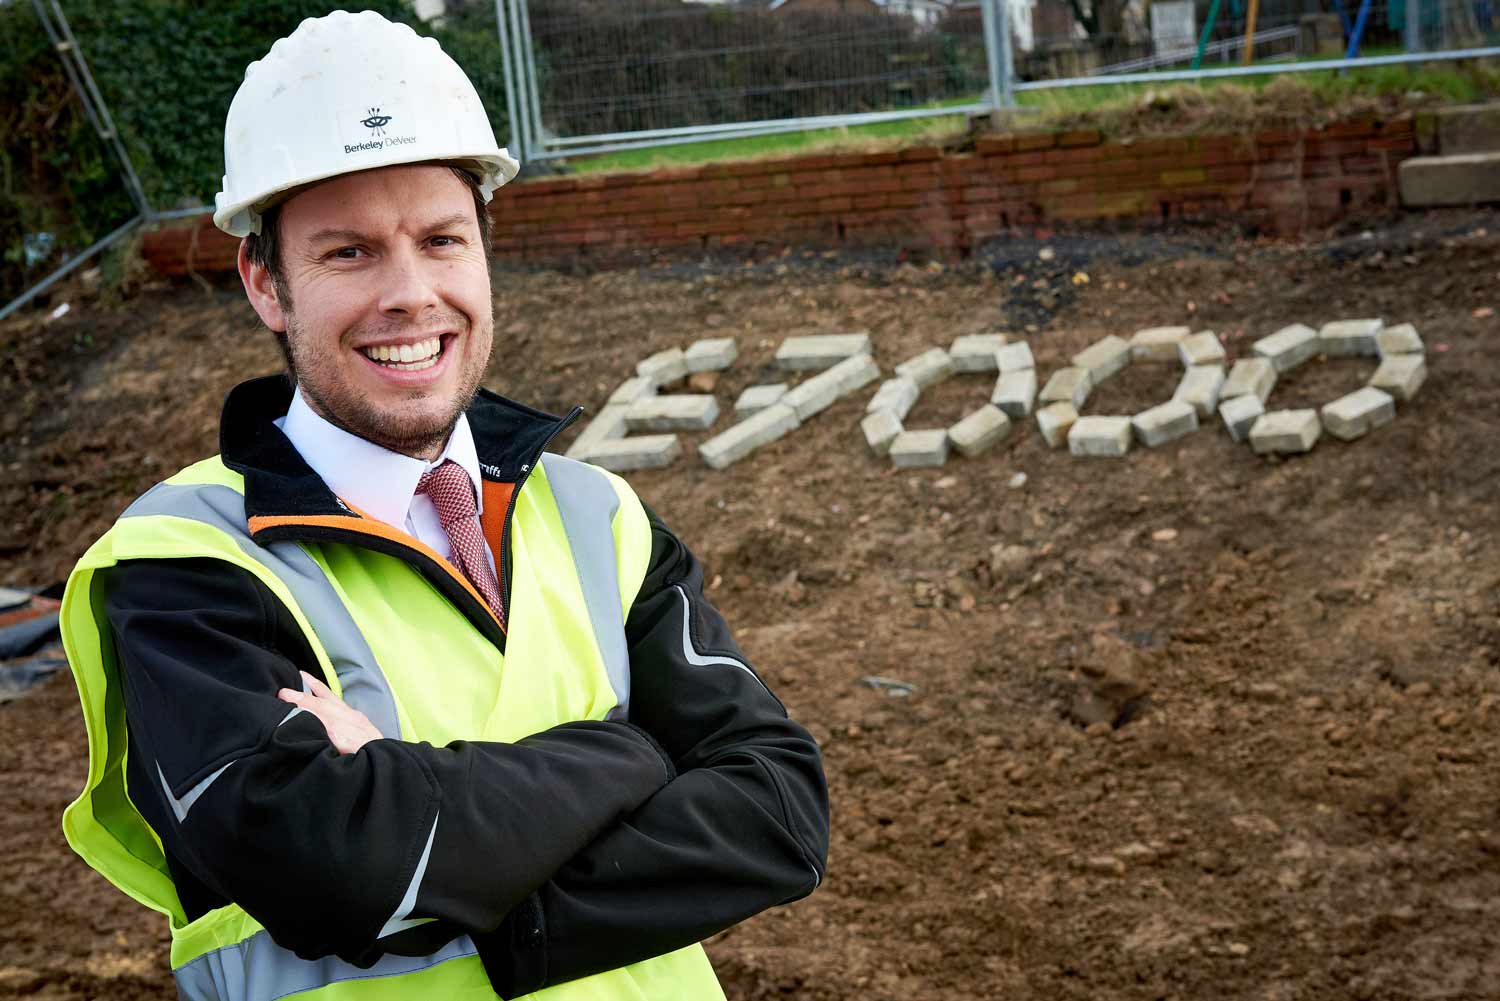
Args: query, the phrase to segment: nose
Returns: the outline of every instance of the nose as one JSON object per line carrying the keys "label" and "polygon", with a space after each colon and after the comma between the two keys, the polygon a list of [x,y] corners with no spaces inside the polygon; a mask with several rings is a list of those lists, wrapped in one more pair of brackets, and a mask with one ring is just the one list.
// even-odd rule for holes
{"label": "nose", "polygon": [[440,306],[435,264],[427,260],[413,248],[404,247],[389,252],[382,270],[379,308],[384,315],[410,320],[419,319],[429,310]]}

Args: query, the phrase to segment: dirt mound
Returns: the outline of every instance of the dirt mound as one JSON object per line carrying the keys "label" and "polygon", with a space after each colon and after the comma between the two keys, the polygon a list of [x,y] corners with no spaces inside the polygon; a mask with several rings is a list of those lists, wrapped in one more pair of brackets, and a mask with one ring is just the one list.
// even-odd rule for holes
{"label": "dirt mound", "polygon": [[[1121,461],[1075,459],[1047,449],[1029,420],[991,454],[928,471],[898,471],[867,454],[857,426],[866,394],[842,401],[795,433],[719,474],[691,459],[631,478],[643,496],[706,558],[711,590],[769,683],[824,742],[835,824],[828,879],[812,898],[731,929],[708,946],[731,997],[743,999],[1237,998],[1378,999],[1494,997],[1500,972],[1500,807],[1494,794],[1500,715],[1500,549],[1494,530],[1500,423],[1500,215],[1456,213],[1413,217],[1303,245],[1260,243],[1213,231],[1013,236],[959,269],[800,253],[758,263],[665,261],[654,269],[596,274],[508,271],[497,274],[497,351],[487,385],[545,408],[600,404],[646,354],[712,334],[738,336],[742,357],[715,389],[723,407],[769,373],[775,346],[790,333],[869,328],[883,368],[966,333],[1003,329],[1028,337],[1043,375],[1101,335],[1174,322],[1220,331],[1233,354],[1283,324],[1365,316],[1416,322],[1428,346],[1429,383],[1392,424],[1351,445],[1325,438],[1310,455],[1283,462],[1255,457],[1216,426]],[[214,447],[217,405],[230,384],[276,365],[276,352],[236,293],[185,287],[148,295],[115,313],[79,306],[59,322],[0,325],[0,431],[0,581],[54,582],[135,493]],[[0,997],[171,997],[162,926],[67,853],[57,816],[82,783],[84,736],[66,676],[0,708],[0,836]],[[1318,406],[1363,384],[1370,362],[1312,361],[1277,386],[1273,406]],[[907,426],[942,426],[988,399],[990,376],[957,376],[921,399]],[[1135,367],[1101,389],[1086,411],[1132,413],[1167,397],[1175,378]],[[870,675],[910,685],[871,687]]]}

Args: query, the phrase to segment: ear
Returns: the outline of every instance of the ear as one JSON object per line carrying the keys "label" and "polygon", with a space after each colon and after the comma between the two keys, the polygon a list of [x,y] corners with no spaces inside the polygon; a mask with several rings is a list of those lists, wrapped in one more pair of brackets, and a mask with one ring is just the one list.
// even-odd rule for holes
{"label": "ear", "polygon": [[264,267],[252,261],[247,251],[247,241],[242,239],[237,256],[237,268],[250,303],[264,324],[273,332],[284,333],[288,328],[285,311],[278,299],[270,272]]}

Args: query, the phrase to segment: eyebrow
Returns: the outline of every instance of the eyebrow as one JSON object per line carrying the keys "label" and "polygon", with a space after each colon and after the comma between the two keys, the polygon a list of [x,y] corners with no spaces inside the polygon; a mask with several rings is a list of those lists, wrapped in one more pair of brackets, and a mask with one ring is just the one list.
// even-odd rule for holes
{"label": "eyebrow", "polygon": [[[316,232],[308,238],[309,243],[317,244],[328,242],[351,243],[371,242],[371,237],[367,234],[353,229],[327,228]],[[425,225],[419,231],[425,234],[429,234],[442,230],[461,228],[470,222],[470,217],[463,213],[456,213]]]}

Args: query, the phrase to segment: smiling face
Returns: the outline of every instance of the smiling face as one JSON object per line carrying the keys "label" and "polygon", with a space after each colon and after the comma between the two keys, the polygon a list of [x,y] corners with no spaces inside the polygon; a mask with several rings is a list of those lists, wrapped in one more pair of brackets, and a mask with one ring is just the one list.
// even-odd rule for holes
{"label": "smiling face", "polygon": [[281,206],[279,224],[283,284],[279,295],[270,273],[240,250],[240,272],[252,304],[269,328],[286,333],[290,358],[302,395],[316,412],[338,426],[393,451],[428,459],[440,453],[457,419],[476,393],[492,348],[493,320],[488,266],[470,189],[446,166],[420,165],[387,168],[336,177],[295,195]]}

